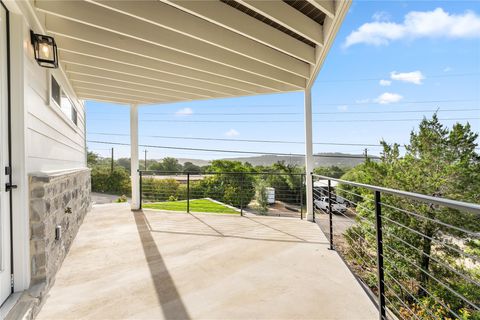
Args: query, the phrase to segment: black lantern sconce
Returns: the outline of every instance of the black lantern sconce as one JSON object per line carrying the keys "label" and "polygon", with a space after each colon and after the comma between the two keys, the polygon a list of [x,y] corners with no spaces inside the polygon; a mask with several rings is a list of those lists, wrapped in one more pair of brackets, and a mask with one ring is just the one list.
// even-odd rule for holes
{"label": "black lantern sconce", "polygon": [[58,58],[57,47],[55,42],[54,37],[37,34],[30,30],[31,42],[33,46],[35,59],[40,66],[47,68],[58,68]]}

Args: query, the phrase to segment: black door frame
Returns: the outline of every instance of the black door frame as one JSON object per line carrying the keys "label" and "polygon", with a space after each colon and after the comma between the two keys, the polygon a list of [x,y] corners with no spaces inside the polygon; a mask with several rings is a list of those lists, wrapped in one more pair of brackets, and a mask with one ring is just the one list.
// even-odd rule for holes
{"label": "black door frame", "polygon": [[[12,143],[11,134],[12,130],[11,121],[11,83],[10,60],[10,13],[8,9],[5,5],[2,0],[0,0],[0,3],[6,11],[6,36],[7,46],[6,44],[7,53],[6,51],[7,57],[7,131],[8,165],[5,169],[5,174],[8,175],[10,186],[13,180],[12,165]],[[14,291],[13,274],[14,266],[13,237],[13,198],[12,189],[8,189],[9,195],[10,237],[10,265],[11,287],[11,293],[15,292]]]}

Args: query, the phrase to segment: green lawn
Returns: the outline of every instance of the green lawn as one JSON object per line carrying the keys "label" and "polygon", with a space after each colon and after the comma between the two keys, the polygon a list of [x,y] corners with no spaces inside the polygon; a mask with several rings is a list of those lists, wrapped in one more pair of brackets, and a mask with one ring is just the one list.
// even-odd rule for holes
{"label": "green lawn", "polygon": [[[239,212],[232,209],[226,206],[217,203],[207,199],[195,199],[190,201],[190,212],[202,212],[217,213],[238,214]],[[153,209],[175,211],[182,211],[186,212],[187,208],[187,203],[184,199],[183,201],[171,201],[151,203],[147,203],[142,205],[143,208],[148,208]]]}

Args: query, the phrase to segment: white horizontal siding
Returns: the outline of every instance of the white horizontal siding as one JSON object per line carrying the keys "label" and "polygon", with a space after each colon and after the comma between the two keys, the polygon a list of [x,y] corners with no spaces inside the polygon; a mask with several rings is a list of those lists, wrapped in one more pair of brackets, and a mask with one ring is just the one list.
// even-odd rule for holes
{"label": "white horizontal siding", "polygon": [[[24,69],[25,75],[25,97],[24,101],[27,111],[26,120],[27,172],[34,172],[64,170],[86,167],[84,120],[84,106],[69,89],[67,81],[59,70],[50,70],[40,67],[33,58],[33,53],[30,46],[26,46],[24,59],[25,63]],[[58,106],[49,104],[50,71],[72,100],[78,113],[78,124],[74,125],[67,116],[63,114]],[[25,33],[25,42],[29,43],[29,35]]]}

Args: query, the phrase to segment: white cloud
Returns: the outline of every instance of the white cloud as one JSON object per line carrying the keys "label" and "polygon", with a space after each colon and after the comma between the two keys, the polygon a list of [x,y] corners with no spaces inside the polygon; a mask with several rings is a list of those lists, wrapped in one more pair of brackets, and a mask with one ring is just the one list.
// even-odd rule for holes
{"label": "white cloud", "polygon": [[370,102],[370,99],[361,99],[354,101],[358,104],[365,104]]}
{"label": "white cloud", "polygon": [[400,95],[395,93],[392,93],[386,92],[382,94],[374,100],[376,103],[383,104],[387,104],[399,102],[399,101],[404,98]]}
{"label": "white cloud", "polygon": [[185,116],[192,115],[193,114],[193,110],[190,108],[184,108],[179,110],[175,113],[176,115]]}
{"label": "white cloud", "polygon": [[348,111],[348,106],[346,105],[341,105],[337,107],[338,110],[342,112],[344,112]]}
{"label": "white cloud", "polygon": [[231,137],[235,137],[240,135],[240,134],[237,130],[233,129],[231,129],[225,133],[226,136]]}
{"label": "white cloud", "polygon": [[395,71],[394,71],[390,73],[390,75],[391,79],[415,84],[420,85],[425,78],[421,71],[417,71],[400,73]]}
{"label": "white cloud", "polygon": [[392,41],[403,39],[432,38],[480,38],[480,17],[472,11],[467,11],[462,14],[451,14],[445,11],[441,7],[431,11],[412,11],[405,15],[403,22],[399,23],[378,20],[379,16],[374,16],[374,22],[369,22],[362,25],[356,30],[350,33],[345,40],[344,46],[347,47],[357,44],[363,43],[377,46],[389,44]]}
{"label": "white cloud", "polygon": [[376,12],[372,15],[372,19],[375,21],[386,21],[390,20],[390,14],[384,11],[379,11],[377,12]]}
{"label": "white cloud", "polygon": [[379,82],[380,85],[383,86],[389,86],[391,85],[391,81],[389,80],[387,80],[381,79]]}
{"label": "white cloud", "polygon": [[453,70],[451,67],[448,66],[444,68],[443,71],[444,72],[449,72]]}

